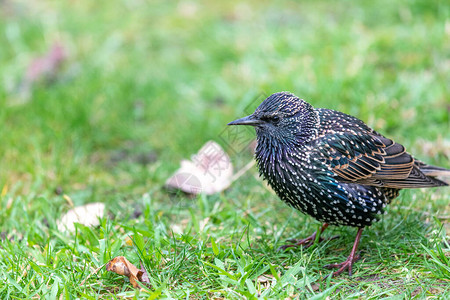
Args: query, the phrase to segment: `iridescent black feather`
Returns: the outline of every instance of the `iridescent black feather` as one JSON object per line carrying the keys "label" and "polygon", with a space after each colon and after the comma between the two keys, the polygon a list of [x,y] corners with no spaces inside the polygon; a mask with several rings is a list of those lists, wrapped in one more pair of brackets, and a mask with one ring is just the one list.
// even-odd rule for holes
{"label": "iridescent black feather", "polygon": [[402,146],[376,132],[359,119],[343,113],[327,109],[315,109],[308,103],[291,94],[283,92],[271,95],[249,116],[231,123],[229,125],[253,125],[256,129],[257,139],[256,158],[260,173],[267,181],[281,199],[291,206],[325,223],[337,225],[344,225],[362,228],[371,225],[383,211],[386,205],[397,196],[399,189],[443,186],[448,184],[434,177],[450,171],[444,169],[427,165],[414,159]]}
{"label": "iridescent black feather", "polygon": [[[327,266],[338,269],[333,275],[341,274],[347,268],[352,275],[352,266],[357,257],[356,253],[363,229],[376,221],[388,203],[399,195],[399,189],[443,186],[447,184],[435,177],[442,175],[450,175],[450,170],[428,165],[415,159],[400,145],[376,132],[359,119],[343,113],[327,109],[315,109],[308,103],[291,94],[282,92],[271,95],[260,105],[252,115],[229,123],[229,125],[248,125],[255,126],[257,137],[257,145],[255,155],[260,173],[284,202],[324,223],[318,234],[327,228],[328,224],[352,226],[359,228],[352,250],[346,261]],[[307,238],[299,240],[294,244],[282,246],[281,249],[301,245],[310,245],[316,238],[316,233]]]}

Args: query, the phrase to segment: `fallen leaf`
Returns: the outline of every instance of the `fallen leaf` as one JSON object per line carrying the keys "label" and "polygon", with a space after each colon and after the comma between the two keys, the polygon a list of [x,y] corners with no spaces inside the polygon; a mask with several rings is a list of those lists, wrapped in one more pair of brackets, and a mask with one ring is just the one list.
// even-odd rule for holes
{"label": "fallen leaf", "polygon": [[312,291],[316,292],[320,290],[320,286],[316,283],[311,284],[311,287]]}
{"label": "fallen leaf", "polygon": [[68,57],[67,50],[62,43],[55,42],[45,54],[39,57],[35,57],[29,64],[23,77],[18,87],[20,97],[14,100],[13,104],[21,104],[27,102],[30,98],[33,86],[40,82],[44,82],[48,83],[54,81],[60,75],[61,67]]}
{"label": "fallen leaf", "polygon": [[142,273],[141,278],[140,276],[140,281],[147,284],[151,284],[150,283],[149,279],[148,274],[142,263],[139,265],[141,266],[140,270]]}
{"label": "fallen leaf", "polygon": [[31,84],[45,77],[49,77],[54,76],[57,70],[67,56],[66,50],[61,43],[54,43],[51,48],[47,53],[40,57],[35,58],[30,64],[26,70],[25,79],[27,83]]}
{"label": "fallen leaf", "polygon": [[263,274],[259,276],[258,276],[256,280],[257,285],[258,289],[258,293],[260,294],[265,290],[276,284],[276,280],[274,276],[270,274]]}
{"label": "fallen leaf", "polygon": [[221,147],[215,141],[209,141],[189,160],[185,160],[181,161],[181,166],[166,182],[166,186],[170,189],[177,189],[190,194],[198,194],[203,193],[208,195],[223,191],[225,189],[231,184],[232,180],[233,168],[229,157]]}
{"label": "fallen leaf", "polygon": [[127,260],[124,256],[118,256],[109,261],[106,266],[106,270],[113,272],[119,275],[123,275],[129,278],[130,282],[135,288],[139,286],[138,282],[149,283],[148,275],[145,269],[141,264],[141,269],[139,269],[134,265]]}
{"label": "fallen leaf", "polygon": [[171,231],[176,234],[182,234],[183,232],[183,230],[181,226],[177,224],[171,224],[170,227]]}
{"label": "fallen leaf", "polygon": [[86,226],[99,226],[99,218],[103,218],[105,207],[104,203],[95,202],[97,203],[91,203],[81,206],[76,207],[68,211],[57,223],[58,230],[61,231],[67,230],[68,231],[74,231],[75,227],[74,223],[78,223],[82,224]]}
{"label": "fallen leaf", "polygon": [[274,281],[275,279],[273,275],[269,274],[263,274],[259,276],[258,275],[257,282],[261,283],[265,283]]}

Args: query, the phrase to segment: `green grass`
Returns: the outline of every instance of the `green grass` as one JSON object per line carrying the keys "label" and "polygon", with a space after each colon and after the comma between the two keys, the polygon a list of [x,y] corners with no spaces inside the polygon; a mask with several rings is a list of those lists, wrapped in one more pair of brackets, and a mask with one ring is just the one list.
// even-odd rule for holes
{"label": "green grass", "polygon": [[[226,123],[254,108],[262,96],[287,89],[317,106],[337,109],[359,117],[380,132],[403,144],[422,161],[449,168],[449,108],[449,29],[450,5],[443,1],[285,1],[277,3],[251,1],[247,4],[231,1],[221,3],[156,1],[80,1],[4,1],[0,3],[0,212],[0,298],[86,299],[107,298],[257,298],[351,298],[448,298],[450,294],[449,189],[405,191],[389,206],[388,213],[379,223],[364,231],[360,247],[362,259],[354,265],[354,275],[322,280],[329,272],[322,265],[343,261],[349,253],[356,231],[350,228],[332,228],[324,233],[325,238],[340,234],[340,238],[309,248],[280,253],[275,250],[289,238],[305,237],[318,228],[314,219],[294,212],[263,187],[254,167],[222,194],[192,198],[167,193],[161,186],[183,159],[193,154],[210,138],[222,144],[231,155],[236,170],[253,158],[247,150],[234,154],[224,133]],[[46,52],[56,40],[67,48],[68,58],[55,81],[35,84],[28,102],[22,103],[18,85],[31,59]],[[76,234],[57,231],[56,220],[71,207],[62,194],[68,195],[76,206],[95,201],[105,202],[108,212],[98,228],[78,226]],[[141,259],[150,275],[151,286],[140,291],[133,288],[126,278],[98,268],[120,254],[138,266]],[[272,284],[260,282],[262,273],[274,278]],[[136,246],[127,246],[127,237],[133,238]]]}

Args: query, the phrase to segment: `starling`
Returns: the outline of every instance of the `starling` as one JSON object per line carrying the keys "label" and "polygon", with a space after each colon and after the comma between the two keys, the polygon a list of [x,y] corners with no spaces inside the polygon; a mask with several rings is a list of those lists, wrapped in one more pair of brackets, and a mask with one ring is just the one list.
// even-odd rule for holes
{"label": "starling", "polygon": [[[350,255],[344,262],[325,266],[339,269],[331,275],[335,277],[347,269],[351,277],[353,263],[358,258],[356,253],[363,229],[377,221],[389,202],[398,196],[399,190],[407,188],[423,188],[449,185],[435,177],[450,175],[450,170],[425,164],[415,158],[405,151],[405,147],[385,137],[372,129],[359,119],[341,112],[321,108],[315,109],[312,105],[290,93],[280,92],[270,96],[262,102],[253,114],[229,123],[228,125],[250,125],[255,127],[257,138],[257,145],[255,155],[260,174],[269,184],[280,198],[290,206],[313,217],[324,224],[317,233],[321,234],[329,225],[350,226],[358,229],[355,241]],[[295,244],[287,245],[281,249],[301,245],[310,245],[316,240],[316,233],[305,239],[297,240]]]}

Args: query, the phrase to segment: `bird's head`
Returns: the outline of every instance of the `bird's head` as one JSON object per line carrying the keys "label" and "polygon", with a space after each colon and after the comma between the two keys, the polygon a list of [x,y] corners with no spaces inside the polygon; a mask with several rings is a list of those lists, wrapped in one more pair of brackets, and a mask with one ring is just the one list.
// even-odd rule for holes
{"label": "bird's head", "polygon": [[286,145],[290,145],[304,143],[312,139],[317,135],[318,117],[311,105],[303,100],[292,94],[285,92],[280,92],[271,95],[260,104],[253,114],[243,118],[228,123],[228,125],[250,125],[255,127],[259,142],[261,139],[273,141]]}

